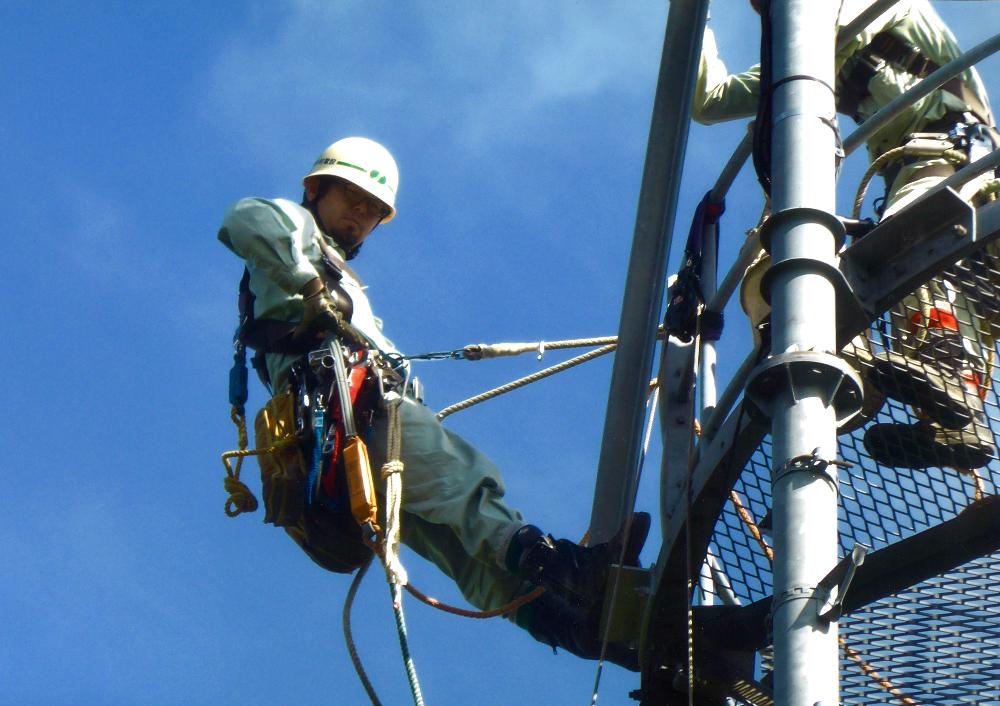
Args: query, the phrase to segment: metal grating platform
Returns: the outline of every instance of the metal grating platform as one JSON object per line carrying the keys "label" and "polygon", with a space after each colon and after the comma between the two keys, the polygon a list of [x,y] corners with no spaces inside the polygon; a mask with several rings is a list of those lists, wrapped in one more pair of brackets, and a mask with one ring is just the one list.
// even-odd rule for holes
{"label": "metal grating platform", "polygon": [[[841,697],[844,704],[1000,705],[1000,552],[976,559],[851,612],[839,621],[842,644]],[[1000,463],[995,458],[982,467],[960,471],[950,467],[908,468],[875,461],[872,455],[907,457],[907,451],[876,449],[871,438],[866,449],[864,432],[874,424],[913,425],[926,416],[913,407],[889,398],[858,427],[840,437],[840,457],[852,465],[839,469],[839,537],[842,556],[848,554],[857,542],[874,552],[953,519],[977,500],[999,493]],[[744,605],[769,597],[773,591],[770,561],[734,501],[727,504],[715,526],[710,549],[726,572],[735,597]],[[755,523],[766,522],[771,503],[771,444],[766,436],[735,484],[733,493]],[[994,299],[982,304],[972,297],[993,297],[992,287],[968,288],[968,314],[957,314],[987,334],[983,346],[992,356],[991,322],[1000,303]],[[902,349],[914,340],[892,326],[887,315],[870,329],[871,353]],[[993,386],[987,383],[979,431],[968,438],[987,444],[1000,425],[1000,404]],[[983,256],[950,275],[966,277],[967,282],[1000,281],[1000,273],[992,258]],[[864,361],[859,366],[864,372],[871,363]],[[906,310],[903,314],[909,318],[916,310]],[[771,543],[765,527],[763,541]],[[768,660],[761,660],[765,674]]]}

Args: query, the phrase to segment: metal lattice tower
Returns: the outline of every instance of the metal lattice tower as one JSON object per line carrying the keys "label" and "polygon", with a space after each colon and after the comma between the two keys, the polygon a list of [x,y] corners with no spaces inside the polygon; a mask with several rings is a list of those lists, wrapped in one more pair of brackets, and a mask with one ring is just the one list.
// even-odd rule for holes
{"label": "metal lattice tower", "polygon": [[[632,695],[644,704],[831,704],[838,698],[844,704],[1000,705],[1000,466],[996,458],[974,470],[935,466],[908,469],[875,460],[884,451],[864,443],[866,429],[879,424],[914,424],[922,418],[917,408],[869,394],[860,414],[847,421],[875,356],[907,349],[890,316],[909,318],[904,300],[917,286],[940,274],[965,283],[967,309],[955,313],[1000,340],[1000,261],[993,244],[1000,241],[1000,203],[988,199],[974,207],[956,194],[962,184],[1000,166],[1000,149],[960,172],[847,248],[833,265],[829,254],[778,244],[774,261],[794,260],[775,283],[804,275],[822,281],[836,302],[836,317],[824,322],[831,352],[865,333],[869,349],[845,362],[823,354],[827,344],[789,338],[786,321],[771,321],[777,352],[766,347],[752,353],[717,401],[713,381],[703,390],[701,414],[696,408],[693,372],[696,358],[712,361],[712,344],[668,338],[660,351],[662,460],[661,481],[662,548],[652,570],[626,572],[618,606],[604,620],[614,638],[640,647],[643,686]],[[612,536],[630,510],[635,493],[643,392],[653,370],[655,335],[687,132],[686,125],[707,0],[672,0],[620,330],[592,518],[592,542]],[[829,196],[801,192],[781,186],[769,228],[778,239],[785,230],[814,226],[836,237],[846,221],[828,213]],[[843,140],[849,153],[900,110],[1000,48],[1000,35],[940,69]],[[774,533],[787,533],[778,547],[798,542],[796,557],[778,573],[792,574],[813,561],[810,524],[824,522],[837,552],[814,562],[827,572],[785,580],[776,601]],[[834,512],[790,512],[774,490],[791,475],[827,478]],[[808,31],[809,12],[823,14],[833,3],[774,0],[781,10],[776,39]],[[707,311],[722,311],[753,253],[744,253],[724,279],[707,270]],[[833,82],[805,57],[780,54],[781,84]],[[822,136],[812,125],[774,137],[791,164],[776,160],[775,169],[795,171],[796,141],[814,146]],[[981,440],[1000,433],[1000,399],[988,383],[983,416],[968,429]],[[746,140],[724,169],[709,199],[720,203],[750,151]],[[790,595],[805,604],[808,623],[774,618]],[[840,34],[852,36],[894,2],[878,0]],[[792,89],[783,113],[810,119],[807,99]],[[806,398],[820,400],[812,420],[783,410]],[[825,631],[822,662],[830,655],[834,665],[811,666],[815,636]],[[783,320],[801,292],[774,309]],[[701,437],[694,439],[692,421],[700,415]],[[788,357],[788,350],[820,353]],[[770,429],[776,413],[785,420]],[[909,377],[893,383],[903,390]]]}

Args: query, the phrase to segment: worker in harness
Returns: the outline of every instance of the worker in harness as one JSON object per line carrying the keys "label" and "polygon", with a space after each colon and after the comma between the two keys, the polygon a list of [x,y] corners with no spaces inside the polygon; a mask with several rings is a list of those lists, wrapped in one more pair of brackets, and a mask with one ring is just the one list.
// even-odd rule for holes
{"label": "worker in harness", "polygon": [[[482,610],[493,610],[541,585],[547,589],[539,598],[519,608],[510,618],[540,641],[590,659],[599,657],[598,620],[609,567],[624,542],[628,561],[635,564],[648,527],[648,515],[637,514],[629,537],[591,548],[547,536],[504,501],[505,488],[498,469],[480,452],[448,429],[403,385],[408,373],[397,350],[383,333],[360,278],[349,265],[374,229],[395,219],[399,179],[396,162],[383,146],[366,138],[348,137],[325,148],[304,178],[302,203],[281,199],[245,198],[227,210],[218,239],[246,262],[240,338],[257,351],[255,366],[274,395],[256,421],[257,447],[265,447],[290,428],[307,429],[323,411],[354,421],[352,432],[366,441],[372,465],[378,469],[389,456],[386,408],[394,394],[398,411],[403,489],[400,520],[403,543],[453,578],[467,600]],[[299,443],[271,456],[260,456],[266,522],[282,527],[318,565],[335,572],[352,572],[371,556],[364,536],[372,527],[360,527],[345,506],[337,474],[346,461],[333,457],[342,439],[330,433],[329,444]],[[329,392],[329,376],[323,378],[323,361],[331,358],[358,373],[363,360],[396,361],[373,376],[339,374],[334,386],[349,387],[353,400]],[[606,655],[613,661],[636,670],[636,652],[622,647]],[[331,338],[345,352],[341,361],[323,345]],[[384,498],[385,479],[374,478],[376,496]],[[311,480],[310,473],[318,464],[324,477]],[[342,403],[316,405],[325,396]]]}
{"label": "worker in harness", "polygon": [[[858,337],[841,353],[865,375],[867,387],[917,408],[919,421],[914,424],[876,424],[865,430],[864,443],[872,458],[885,465],[913,468],[945,466],[969,469],[985,466],[996,454],[996,446],[984,413],[983,399],[988,388],[994,343],[986,316],[994,314],[976,307],[978,280],[955,272],[935,277],[903,300],[890,314],[895,343],[892,350],[872,356],[864,337]],[[926,0],[901,0],[836,51],[836,110],[861,122],[961,52],[951,32]],[[896,147],[932,140],[945,149],[960,150],[973,161],[999,144],[984,88],[973,68],[914,104],[868,139],[868,150],[872,161]],[[719,57],[713,33],[706,27],[693,105],[693,119],[705,124],[755,115],[760,94],[760,66],[730,76]],[[887,186],[881,218],[888,218],[955,172],[954,163],[940,156],[911,156],[887,164],[881,173]],[[770,313],[758,287],[770,258],[763,250],[745,274],[740,300],[755,327]],[[843,28],[869,4],[860,0],[843,0],[838,25]],[[973,199],[983,180],[976,180],[961,191],[963,197]],[[992,259],[993,246],[968,261]],[[762,2],[751,0],[751,5],[760,14]],[[988,275],[990,282],[1000,276],[995,270]],[[878,411],[868,407],[869,420]]]}

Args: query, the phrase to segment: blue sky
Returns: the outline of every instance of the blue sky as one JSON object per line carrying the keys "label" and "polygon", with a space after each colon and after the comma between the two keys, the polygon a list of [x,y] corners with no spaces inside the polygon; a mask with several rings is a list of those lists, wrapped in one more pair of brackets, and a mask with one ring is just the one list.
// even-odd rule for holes
{"label": "blue sky", "polygon": [[[6,463],[0,534],[5,579],[0,586],[0,704],[365,704],[342,641],[340,614],[349,579],[321,571],[258,514],[226,518],[219,453],[234,446],[226,389],[240,262],[214,240],[222,212],[244,195],[299,197],[300,178],[322,147],[343,135],[365,135],[388,145],[402,169],[397,220],[375,233],[356,262],[390,337],[407,353],[446,350],[477,342],[555,340],[616,333],[665,16],[664,2],[457,3],[299,2],[0,3],[0,74],[8,257],[0,283],[9,342],[0,352],[8,383],[1,437]],[[588,522],[611,363],[605,359],[452,417],[447,424],[478,445],[504,470],[511,504],[555,536],[581,537]],[[595,664],[549,650],[503,620],[476,622],[444,615],[411,600],[406,603],[413,654],[428,704],[583,704],[589,701]],[[384,704],[409,702],[385,584],[375,570],[366,578],[353,615],[358,647]],[[565,357],[552,352],[543,359],[428,363],[417,366],[435,410]],[[674,248],[680,249],[690,213],[743,134],[743,123],[692,129]],[[715,3],[712,23],[731,71],[753,62],[756,51],[756,17],[742,1]],[[945,2],[936,4],[966,48],[986,38],[1000,23],[1000,3]],[[730,262],[761,205],[749,170],[738,181],[723,222],[723,262]],[[412,582],[427,593],[460,604],[458,592],[428,564],[406,552]],[[741,362],[750,345],[739,314],[732,310],[719,364],[723,379]],[[604,671],[601,703],[624,704],[638,677],[611,666]],[[839,202],[844,212],[865,164],[858,154],[843,173]],[[650,463],[638,507],[656,512],[655,466]],[[994,58],[980,67],[995,99],[1000,95],[1000,63]],[[244,474],[259,491],[252,462]],[[252,409],[265,398],[254,386]]]}

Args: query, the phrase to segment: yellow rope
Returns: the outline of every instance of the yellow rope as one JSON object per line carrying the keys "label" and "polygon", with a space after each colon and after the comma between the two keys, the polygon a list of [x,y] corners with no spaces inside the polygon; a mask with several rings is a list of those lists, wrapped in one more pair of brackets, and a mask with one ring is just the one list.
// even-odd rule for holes
{"label": "yellow rope", "polygon": [[730,495],[730,499],[738,515],[747,527],[749,532],[758,543],[768,560],[773,563],[774,559],[773,549],[767,543],[758,527],[749,512],[742,503],[738,495],[735,491],[731,491]]}
{"label": "yellow rope", "polygon": [[963,475],[971,476],[974,484],[974,501],[981,501],[985,495],[985,485],[982,477],[978,473],[976,469],[969,469],[955,468],[956,471]]}
{"label": "yellow rope", "polygon": [[844,638],[838,636],[838,641],[843,649],[845,656],[852,660],[858,665],[862,672],[874,680],[886,691],[899,700],[899,702],[905,706],[916,706],[917,702],[910,697],[904,694],[887,679],[883,677],[856,651],[848,646]]}
{"label": "yellow rope", "polygon": [[[293,436],[278,440],[276,444],[263,449],[247,449],[248,439],[245,417],[235,405],[231,411],[231,418],[238,430],[238,449],[222,453],[221,458],[227,474],[223,484],[228,495],[224,508],[227,517],[235,517],[244,512],[254,512],[258,507],[258,502],[249,487],[240,480],[243,459],[249,456],[274,454],[281,449],[296,443],[297,439]],[[230,463],[231,457],[236,459],[235,466]]]}
{"label": "yellow rope", "polygon": [[1000,179],[992,179],[985,182],[980,186],[975,198],[981,197],[991,201],[1000,191]]}

